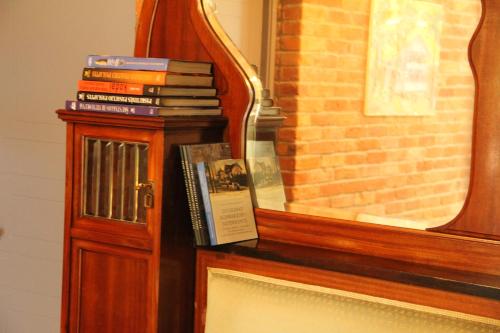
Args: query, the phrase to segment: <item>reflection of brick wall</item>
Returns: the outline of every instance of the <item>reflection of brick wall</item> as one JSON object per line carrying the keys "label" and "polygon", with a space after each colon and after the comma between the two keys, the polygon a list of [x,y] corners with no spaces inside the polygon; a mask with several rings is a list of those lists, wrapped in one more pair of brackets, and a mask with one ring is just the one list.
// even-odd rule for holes
{"label": "reflection of brick wall", "polygon": [[444,221],[451,219],[462,205],[468,184],[474,85],[466,50],[468,42],[479,19],[480,5],[479,0],[433,0],[445,6],[441,46],[437,107],[436,116],[382,117],[366,117],[363,113],[363,102],[367,50],[370,0],[280,0],[279,27],[275,92],[277,101],[288,118],[279,134],[278,150],[289,201],[315,206],[342,208],[377,215]]}

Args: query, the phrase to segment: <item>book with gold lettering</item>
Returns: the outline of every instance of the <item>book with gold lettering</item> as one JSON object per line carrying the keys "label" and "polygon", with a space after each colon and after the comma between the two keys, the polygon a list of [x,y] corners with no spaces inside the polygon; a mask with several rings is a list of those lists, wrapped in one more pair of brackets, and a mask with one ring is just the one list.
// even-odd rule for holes
{"label": "book with gold lettering", "polygon": [[188,86],[211,87],[213,82],[213,75],[203,75],[181,74],[172,72],[164,71],[129,70],[117,69],[107,69],[83,68],[82,80],[131,83],[137,83],[150,85],[173,86]]}
{"label": "book with gold lettering", "polygon": [[210,238],[210,245],[216,245],[241,241],[257,238],[257,233],[245,164],[242,159],[226,159],[207,162],[200,162],[196,164],[202,197],[203,204]]}
{"label": "book with gold lettering", "polygon": [[126,95],[85,92],[78,91],[77,96],[77,100],[82,101],[104,103],[131,104],[134,105],[160,106],[169,107],[219,107],[219,99],[214,97],[179,97],[175,96],[165,97],[143,96]]}
{"label": "book with gold lettering", "polygon": [[133,95],[156,96],[201,97],[216,97],[216,90],[215,88],[166,86],[152,85],[147,85],[136,83],[110,82],[101,81],[79,80],[78,83],[78,91],[115,94]]}

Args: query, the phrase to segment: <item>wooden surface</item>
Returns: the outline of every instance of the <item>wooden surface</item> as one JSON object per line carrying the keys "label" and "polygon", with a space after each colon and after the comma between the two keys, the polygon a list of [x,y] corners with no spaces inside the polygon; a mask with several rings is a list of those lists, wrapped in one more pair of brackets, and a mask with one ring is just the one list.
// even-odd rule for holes
{"label": "wooden surface", "polygon": [[315,285],[399,301],[487,317],[496,319],[500,319],[500,300],[474,296],[408,284],[403,284],[384,279],[380,279],[328,270],[309,267],[302,265],[295,265],[274,260],[269,260],[231,253],[224,253],[220,251],[211,249],[198,250],[197,263],[195,332],[200,333],[204,332],[206,308],[207,284],[207,268],[221,268],[295,282]]}
{"label": "wooden surface", "polygon": [[500,276],[500,243],[496,241],[437,233],[372,224],[359,223],[312,216],[257,209],[256,214],[260,239],[274,240],[315,247],[331,249],[387,258],[402,261],[470,271]]}
{"label": "wooden surface", "polygon": [[[59,110],[58,116],[67,122],[67,155],[66,200],[61,321],[61,332],[191,332],[193,324],[195,251],[179,154],[178,145],[208,142],[220,142],[227,122],[224,117],[145,117]],[[84,137],[148,143],[148,179],[154,182],[154,207],[148,210],[145,226],[85,216],[81,216],[82,146]]]}
{"label": "wooden surface", "polygon": [[391,259],[318,248],[273,241],[259,240],[226,245],[206,250],[221,253],[232,254],[303,267],[307,269],[311,268],[389,281],[397,283],[416,286],[490,299],[500,301],[500,280],[497,276],[463,270],[451,269],[429,265],[410,263]]}
{"label": "wooden surface", "polygon": [[500,181],[500,129],[500,114],[498,110],[500,103],[500,60],[494,46],[500,44],[500,2],[492,0],[483,0],[483,16],[480,22],[479,28],[474,36],[470,47],[469,54],[476,83],[476,91],[472,153],[472,164],[468,197],[467,197],[463,211],[450,223],[435,230],[445,232],[500,240],[500,196],[496,193],[496,188]]}
{"label": "wooden surface", "polygon": [[156,323],[150,314],[154,311],[156,299],[153,286],[154,282],[154,267],[152,263],[152,257],[149,252],[134,250],[123,247],[109,246],[94,242],[75,240],[72,244],[72,263],[71,282],[73,286],[79,286],[72,288],[70,307],[70,331],[84,333],[112,333],[116,332],[131,333],[141,332],[152,333]]}
{"label": "wooden surface", "polygon": [[242,143],[246,129],[246,115],[248,104],[250,103],[249,88],[246,78],[225,47],[214,33],[207,22],[201,9],[200,0],[144,0],[136,36],[135,51],[136,56],[164,57],[176,59],[214,62],[215,86],[223,108],[223,113],[230,121],[224,137],[231,143],[234,158],[240,158],[243,154]]}

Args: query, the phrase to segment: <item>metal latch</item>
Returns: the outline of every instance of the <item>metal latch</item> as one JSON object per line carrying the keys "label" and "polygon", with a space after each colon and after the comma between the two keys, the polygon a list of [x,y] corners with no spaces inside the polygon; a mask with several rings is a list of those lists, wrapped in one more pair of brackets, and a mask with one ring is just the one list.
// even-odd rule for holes
{"label": "metal latch", "polygon": [[154,204],[154,182],[150,181],[146,182],[148,183],[141,183],[137,184],[135,188],[139,191],[142,190],[144,191],[144,195],[143,206],[146,208],[153,208]]}

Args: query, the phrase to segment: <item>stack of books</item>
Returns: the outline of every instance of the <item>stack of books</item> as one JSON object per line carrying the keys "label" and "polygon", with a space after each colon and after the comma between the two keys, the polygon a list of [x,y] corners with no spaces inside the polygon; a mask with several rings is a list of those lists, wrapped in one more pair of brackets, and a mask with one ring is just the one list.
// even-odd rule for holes
{"label": "stack of books", "polygon": [[104,112],[136,115],[159,116],[218,115],[222,114],[216,90],[213,86],[213,80],[212,63],[184,61],[161,58],[147,58],[120,56],[107,56],[89,55],[87,59],[86,66],[83,70],[82,79],[78,83],[77,100],[66,101],[66,110]]}

